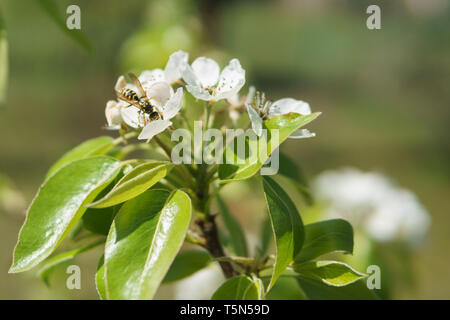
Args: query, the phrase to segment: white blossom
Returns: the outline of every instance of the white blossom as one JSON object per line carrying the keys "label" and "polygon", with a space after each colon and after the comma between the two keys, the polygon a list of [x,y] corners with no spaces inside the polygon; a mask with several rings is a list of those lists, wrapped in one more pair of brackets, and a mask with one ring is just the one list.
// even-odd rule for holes
{"label": "white blossom", "polygon": [[[271,101],[265,99],[265,95],[264,94],[257,93],[254,104],[247,102],[245,103],[254,132],[260,137],[262,133],[263,121],[270,118],[290,113],[297,113],[301,115],[306,115],[311,114],[311,109],[308,103],[303,101],[290,98],[286,98],[280,99],[272,103]],[[296,139],[314,137],[315,134],[306,129],[298,129],[288,137]]]}
{"label": "white blossom", "polygon": [[195,273],[191,276],[185,279],[178,281],[174,286],[174,300],[206,300],[210,299],[213,294],[218,287],[222,284],[225,279],[219,267],[215,264],[210,266]]}
{"label": "white blossom", "polygon": [[[136,129],[143,128],[137,139],[150,139],[155,135],[163,131],[172,125],[171,119],[178,113],[181,108],[183,94],[183,90],[180,86],[175,93],[171,86],[165,81],[159,82],[147,82],[145,86],[143,85],[147,97],[154,108],[162,117],[157,120],[150,120],[149,114],[143,112],[137,107],[129,104],[121,100],[116,101],[112,100],[107,102],[105,113],[108,125],[106,129],[118,130],[123,122],[128,126]],[[140,93],[133,84],[127,84],[122,75],[116,83],[115,90],[120,91],[125,87],[133,90],[138,94]]]}
{"label": "white blossom", "polygon": [[220,73],[220,68],[216,61],[212,59],[204,57],[199,57],[191,65],[187,65],[182,73],[183,79],[186,83],[186,88],[195,98],[207,101],[216,101],[222,99],[227,99],[232,97],[239,92],[245,83],[245,71],[242,67],[238,59],[232,59],[226,67]]}
{"label": "white blossom", "polygon": [[326,205],[325,214],[330,217],[347,219],[356,227],[364,231],[373,239],[380,242],[401,241],[414,245],[420,242],[427,233],[430,223],[430,216],[414,194],[410,191],[398,187],[386,177],[378,173],[366,172],[351,168],[347,168],[336,171],[328,171],[319,175],[314,183],[314,193],[317,199]]}

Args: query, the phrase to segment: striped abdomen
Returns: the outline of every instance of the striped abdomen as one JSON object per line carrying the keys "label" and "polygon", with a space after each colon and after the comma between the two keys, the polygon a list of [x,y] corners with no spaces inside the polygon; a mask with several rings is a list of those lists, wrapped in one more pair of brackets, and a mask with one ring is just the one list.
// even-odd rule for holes
{"label": "striped abdomen", "polygon": [[139,98],[136,92],[132,90],[127,88],[123,88],[120,93],[123,96],[129,100],[134,101],[139,101]]}

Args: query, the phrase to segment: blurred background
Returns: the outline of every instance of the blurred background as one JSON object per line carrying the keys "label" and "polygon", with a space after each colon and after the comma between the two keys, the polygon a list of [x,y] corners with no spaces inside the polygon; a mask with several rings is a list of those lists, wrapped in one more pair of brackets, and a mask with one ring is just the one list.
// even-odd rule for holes
{"label": "blurred background", "polygon": [[[431,215],[432,225],[427,238],[411,259],[415,280],[412,288],[394,288],[392,298],[450,299],[450,250],[450,202],[450,135],[448,129],[450,117],[450,3],[446,0],[412,0],[376,1],[381,8],[381,30],[370,30],[366,28],[367,7],[375,1],[351,0],[191,1],[186,0],[120,1],[58,1],[59,14],[65,18],[67,5],[76,4],[81,7],[81,28],[91,43],[92,52],[85,50],[62,31],[36,1],[2,0],[0,9],[7,32],[9,51],[9,79],[5,102],[0,107],[0,190],[9,194],[1,196],[0,231],[0,299],[97,299],[93,278],[100,251],[92,251],[76,258],[76,263],[82,266],[82,290],[66,290],[64,269],[56,273],[49,288],[37,277],[35,271],[13,275],[7,273],[19,230],[24,218],[24,207],[31,201],[50,165],[66,151],[86,139],[110,133],[101,129],[105,122],[104,109],[106,101],[113,98],[112,88],[119,74],[164,66],[170,54],[179,49],[190,52],[190,60],[200,55],[209,55],[224,64],[232,57],[238,57],[247,72],[247,82],[268,93],[272,100],[287,96],[308,101],[313,111],[321,111],[323,115],[307,127],[318,134],[315,138],[288,142],[282,147],[301,167],[309,181],[324,170],[347,166],[382,172],[416,194]],[[230,207],[245,227],[251,228],[252,221],[249,217],[255,209],[237,201]]]}

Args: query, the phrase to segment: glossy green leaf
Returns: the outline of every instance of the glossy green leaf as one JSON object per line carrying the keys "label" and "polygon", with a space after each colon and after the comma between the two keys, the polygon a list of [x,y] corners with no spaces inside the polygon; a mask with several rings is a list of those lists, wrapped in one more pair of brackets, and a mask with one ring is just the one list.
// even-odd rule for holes
{"label": "glossy green leaf", "polygon": [[184,240],[191,219],[191,201],[187,194],[180,190],[170,193],[164,190],[148,190],[139,196],[126,202],[121,208],[115,218],[106,242],[105,255],[106,296],[110,299],[151,299],[170,267]]}
{"label": "glossy green leaf", "polygon": [[[110,227],[115,216],[119,210],[121,206],[121,204],[115,206],[104,208],[97,209],[95,208],[88,208],[82,217],[82,224],[85,229],[93,233],[107,235],[109,232]],[[128,172],[129,168],[125,166],[122,170],[112,182],[98,194],[94,201],[98,201],[111,191],[118,182],[124,175],[124,171]]]}
{"label": "glossy green leaf", "polygon": [[103,254],[99,261],[95,277],[95,281],[97,292],[98,293],[101,300],[107,300],[106,296],[105,279],[104,257],[104,256]]}
{"label": "glossy green leaf", "polygon": [[276,252],[276,258],[270,283],[268,286],[269,291],[280,275],[285,271],[286,267],[293,262],[295,257],[301,250],[304,239],[304,227],[299,213],[294,204],[283,189],[271,178],[267,176],[263,176],[263,186],[266,199],[275,242]]}
{"label": "glossy green leaf", "polygon": [[296,163],[290,158],[286,155],[280,151],[279,156],[279,169],[278,173],[283,176],[287,178],[304,198],[308,204],[312,204],[313,202],[312,196],[308,188],[308,185],[306,179],[303,174],[298,164]]}
{"label": "glossy green leaf", "polygon": [[33,267],[50,255],[53,251],[73,228],[86,210],[85,205],[93,200],[101,190],[111,182],[120,171],[120,162],[112,158],[100,156],[80,160],[72,162],[51,176],[41,187],[34,199],[28,211],[27,217],[19,235],[19,239],[14,252],[14,260],[9,272],[18,272],[25,271]]}
{"label": "glossy green leaf", "polygon": [[7,35],[1,12],[0,13],[0,106],[5,103],[6,99],[6,95],[8,80],[8,71],[9,67],[8,56],[8,44]]}
{"label": "glossy green leaf", "polygon": [[38,3],[41,7],[61,30],[71,39],[77,43],[88,52],[91,53],[93,52],[93,48],[91,42],[82,30],[76,29],[71,30],[67,28],[66,21],[66,15],[65,10],[61,9],[57,4],[56,0],[38,0]]}
{"label": "glossy green leaf", "polygon": [[271,244],[273,237],[273,233],[271,224],[270,219],[268,216],[264,221],[262,225],[261,236],[261,255],[264,256],[267,252]]}
{"label": "glossy green leaf", "polygon": [[307,262],[302,264],[294,264],[293,267],[294,271],[298,273],[304,277],[319,281],[331,286],[345,286],[352,283],[367,276],[355,270],[346,264],[341,262],[333,261],[315,261],[311,262]]}
{"label": "glossy green leaf", "polygon": [[362,279],[343,287],[330,286],[320,281],[308,278],[298,277],[297,280],[302,290],[308,299],[317,300],[377,300],[378,298],[376,294],[373,290],[368,289],[365,279]]}
{"label": "glossy green leaf", "polygon": [[295,263],[299,263],[314,259],[325,254],[338,251],[338,252],[351,253],[353,252],[353,229],[350,223],[342,219],[333,219],[305,225],[305,240],[301,251],[295,259]]}
{"label": "glossy green leaf", "polygon": [[219,195],[217,195],[216,199],[225,227],[228,232],[231,246],[235,254],[239,256],[248,256],[247,242],[242,228],[238,221],[237,221],[229,211],[225,203]]}
{"label": "glossy green leaf", "polygon": [[112,190],[101,199],[92,203],[87,207],[98,208],[103,208],[113,206],[133,198],[144,192],[166,176],[173,166],[173,164],[169,162],[150,161],[135,167],[130,171],[116,184]]}
{"label": "glossy green leaf", "polygon": [[163,281],[163,283],[167,283],[177,281],[187,277],[204,268],[208,266],[212,261],[211,257],[209,253],[203,250],[199,250],[189,249],[191,250],[186,250],[177,255],[172,264]]}
{"label": "glossy green leaf", "polygon": [[54,256],[49,258],[41,268],[39,271],[39,275],[49,287],[50,283],[49,282],[49,277],[53,270],[59,265],[64,264],[62,263],[72,260],[76,256],[82,253],[98,246],[104,243],[105,241],[104,239],[100,239],[92,243],[69,251],[63,252]]}
{"label": "glossy green leaf", "polygon": [[92,156],[100,155],[104,155],[108,150],[114,146],[114,141],[111,137],[105,136],[94,138],[86,141],[77,146],[66,153],[57,161],[56,161],[48,171],[46,175],[46,178],[50,177],[53,174],[58,170],[69,163],[73,161],[83,159]]}
{"label": "glossy green leaf", "polygon": [[260,300],[263,298],[263,294],[264,290],[261,283],[259,279],[255,280],[245,275],[239,275],[241,276],[236,276],[229,279],[225,282],[216,290],[211,299],[214,300]]}
{"label": "glossy green leaf", "polygon": [[[243,180],[251,177],[256,174],[272,153],[282,142],[288,138],[291,133],[315,119],[321,113],[315,113],[308,115],[300,115],[295,113],[292,113],[280,116],[277,116],[265,121],[263,128],[267,130],[267,135],[263,134],[260,138],[253,134],[246,139],[246,148],[248,151],[245,155],[245,159],[241,159],[244,163],[238,164],[237,145],[238,138],[234,138],[235,143],[229,143],[225,149],[224,154],[224,160],[231,159],[233,163],[224,163],[219,165],[218,171],[220,179],[224,182],[232,180]],[[258,145],[266,145],[266,152],[259,150]],[[278,140],[273,140],[278,131]],[[245,134],[244,132],[241,136]]]}

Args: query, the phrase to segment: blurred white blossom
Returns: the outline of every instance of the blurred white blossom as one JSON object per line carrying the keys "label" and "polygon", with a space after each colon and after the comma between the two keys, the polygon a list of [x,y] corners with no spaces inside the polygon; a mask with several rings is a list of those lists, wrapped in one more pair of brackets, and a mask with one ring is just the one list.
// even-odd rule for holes
{"label": "blurred white blossom", "polygon": [[191,276],[185,279],[178,281],[174,286],[174,299],[179,300],[209,300],[218,287],[225,281],[225,279],[221,270],[216,263],[195,273]]}
{"label": "blurred white blossom", "polygon": [[362,229],[373,239],[380,242],[401,241],[413,245],[421,242],[429,229],[431,219],[427,211],[412,192],[398,187],[384,175],[373,172],[363,172],[357,169],[347,168],[341,170],[327,171],[319,175],[314,182],[313,187],[314,193],[318,201],[326,205],[325,215],[331,218],[344,218],[351,222],[354,227]]}

